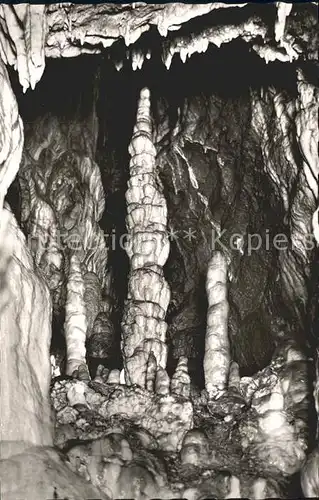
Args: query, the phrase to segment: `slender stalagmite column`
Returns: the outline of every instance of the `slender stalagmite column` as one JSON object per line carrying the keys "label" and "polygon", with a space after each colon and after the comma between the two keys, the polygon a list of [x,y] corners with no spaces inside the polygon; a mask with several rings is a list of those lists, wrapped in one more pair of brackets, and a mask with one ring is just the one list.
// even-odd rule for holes
{"label": "slender stalagmite column", "polygon": [[9,77],[5,66],[0,58],[0,90],[1,94],[0,111],[0,211],[2,211],[4,199],[11,184],[18,172],[20,164],[24,142],[22,121],[19,115],[17,103],[11,88]]}
{"label": "slender stalagmite column", "polygon": [[208,264],[208,269],[206,283],[206,288],[208,300],[207,327],[205,342],[204,368],[205,386],[210,398],[217,397],[226,390],[229,370],[230,358],[228,331],[228,319],[229,307],[227,297],[227,266],[225,256],[220,252],[215,252]]}
{"label": "slender stalagmite column", "polygon": [[170,293],[168,285],[163,275],[163,266],[168,258],[169,250],[169,242],[167,232],[167,207],[157,174],[155,161],[156,151],[152,141],[152,129],[150,111],[150,93],[148,89],[142,89],[137,112],[137,119],[129,149],[131,157],[130,166],[130,177],[126,194],[127,206],[127,226],[129,237],[129,241],[126,249],[129,257],[131,266],[128,285],[128,297],[125,307],[122,325],[122,350],[124,362],[126,383],[139,385],[145,388],[149,357],[152,352],[158,369],[165,369],[167,358],[167,348],[165,341],[167,325],[164,319],[170,299]]}
{"label": "slender stalagmite column", "polygon": [[[77,371],[86,373],[88,378],[88,373],[86,365],[86,350],[85,346],[87,329],[87,322],[84,296],[85,286],[78,257],[75,253],[70,256],[67,289],[67,295],[65,313],[65,322],[64,326],[67,349],[67,363],[66,374],[72,376]],[[80,378],[80,373],[77,374]]]}

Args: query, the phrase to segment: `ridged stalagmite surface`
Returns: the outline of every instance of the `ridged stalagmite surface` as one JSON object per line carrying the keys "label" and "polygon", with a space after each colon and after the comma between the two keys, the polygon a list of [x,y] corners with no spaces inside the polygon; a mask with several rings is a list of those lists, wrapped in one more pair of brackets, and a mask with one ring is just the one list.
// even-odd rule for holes
{"label": "ridged stalagmite surface", "polygon": [[227,297],[227,266],[225,256],[220,252],[215,252],[208,265],[208,269],[206,283],[206,288],[208,301],[207,324],[205,343],[204,369],[205,379],[205,387],[210,397],[215,397],[226,389],[228,377],[230,358],[228,332],[228,315],[229,309]]}
{"label": "ridged stalagmite surface", "polygon": [[147,376],[148,362],[151,352],[155,357],[157,367],[165,369],[167,357],[167,348],[165,341],[167,326],[164,320],[170,297],[168,285],[163,275],[163,266],[168,258],[169,250],[169,242],[166,231],[167,215],[166,201],[162,193],[157,174],[155,159],[156,151],[152,141],[152,132],[150,110],[150,94],[148,89],[142,89],[140,96],[137,114],[136,124],[129,150],[131,156],[130,167],[130,178],[126,195],[128,213],[127,218],[127,226],[130,237],[127,248],[131,264],[128,286],[128,298],[125,308],[122,324],[123,334],[122,345],[127,383],[135,383],[145,387]]}
{"label": "ridged stalagmite surface", "polygon": [[23,128],[22,121],[19,115],[16,99],[12,91],[11,86],[6,68],[0,59],[0,93],[1,97],[0,102],[0,212],[3,206],[4,198],[8,190],[18,171],[21,159],[23,144]]}
{"label": "ridged stalagmite surface", "polygon": [[50,368],[49,351],[51,335],[51,302],[48,288],[36,272],[31,255],[26,245],[26,240],[9,208],[5,208],[1,217],[8,219],[8,225],[0,240],[1,250],[1,272],[4,279],[1,279],[1,294],[5,293],[7,299],[5,303],[1,304],[0,327],[1,358],[0,369],[1,397],[0,413],[1,429],[1,459],[5,458],[11,454],[13,450],[23,451],[28,445],[50,445],[52,441],[49,398]]}
{"label": "ridged stalagmite surface", "polygon": [[[71,375],[76,365],[85,363],[85,343],[84,332],[91,339],[88,344],[89,352],[93,356],[102,353],[105,358],[110,344],[110,319],[108,313],[102,313],[101,292],[106,283],[106,273],[107,251],[103,233],[98,223],[105,208],[104,192],[99,167],[92,158],[94,154],[94,143],[85,124],[71,123],[67,134],[58,119],[47,116],[33,123],[36,139],[32,136],[26,143],[20,180],[22,195],[22,222],[30,236],[31,249],[37,265],[41,270],[51,291],[55,313],[60,313],[64,306],[67,310],[66,340],[72,342],[67,347],[68,356],[74,359],[69,364],[67,373]],[[70,282],[65,291],[64,268],[73,269],[76,259],[77,275],[74,287]],[[70,305],[74,299],[79,301],[81,296],[80,310],[75,309],[70,314]],[[101,313],[103,317],[93,329],[97,317],[101,318]],[[65,296],[74,297],[65,304]],[[70,252],[74,254],[72,263],[69,262]],[[79,322],[82,326],[74,327],[74,322]],[[48,155],[48,149],[52,154]]]}
{"label": "ridged stalagmite surface", "polygon": [[303,492],[306,497],[319,497],[319,353],[317,350],[316,373],[316,379],[314,383],[314,398],[317,415],[316,447],[309,456],[306,463],[301,472],[301,483]]}

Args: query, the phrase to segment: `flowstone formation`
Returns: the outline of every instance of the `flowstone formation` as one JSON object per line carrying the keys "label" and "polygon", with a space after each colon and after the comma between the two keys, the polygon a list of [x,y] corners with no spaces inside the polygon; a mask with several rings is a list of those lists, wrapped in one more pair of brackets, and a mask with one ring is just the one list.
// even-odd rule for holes
{"label": "flowstone formation", "polygon": [[167,325],[164,321],[170,298],[170,291],[163,274],[163,267],[167,260],[169,253],[169,241],[167,231],[167,207],[156,170],[156,150],[152,142],[152,134],[150,108],[150,95],[148,89],[142,89],[138,107],[136,124],[129,150],[131,155],[129,188],[126,193],[126,198],[128,207],[127,224],[130,238],[127,251],[131,262],[131,270],[128,280],[128,299],[124,310],[122,347],[126,379],[128,384],[137,384],[152,390],[154,384],[163,385],[168,378],[165,373],[167,358],[167,347],[165,342]]}
{"label": "flowstone formation", "polygon": [[96,5],[52,4],[45,6],[0,4],[0,279],[1,390],[0,491],[3,500],[67,498],[71,500],[110,499],[302,498],[319,496],[319,384],[318,329],[319,324],[318,89],[316,72],[318,40],[316,4],[268,4],[100,4]]}

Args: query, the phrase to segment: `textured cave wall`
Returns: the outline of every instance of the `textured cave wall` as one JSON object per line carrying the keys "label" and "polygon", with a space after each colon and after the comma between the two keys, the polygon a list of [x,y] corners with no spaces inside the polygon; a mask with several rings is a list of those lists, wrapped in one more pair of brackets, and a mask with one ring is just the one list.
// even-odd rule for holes
{"label": "textured cave wall", "polygon": [[22,451],[29,445],[52,445],[52,426],[49,396],[50,370],[49,349],[51,338],[51,302],[47,286],[37,273],[24,237],[12,213],[7,208],[3,210],[8,213],[8,224],[3,237],[5,241],[5,247],[3,251],[7,253],[7,267],[3,285],[7,295],[7,301],[1,309],[0,327],[1,337],[1,396],[2,400],[1,409],[1,458],[5,458],[15,451]]}
{"label": "textured cave wall", "polygon": [[0,115],[1,119],[1,171],[1,199],[0,203],[1,219],[1,265],[2,281],[1,286],[2,298],[0,323],[1,341],[1,441],[1,456],[5,457],[11,454],[15,449],[22,450],[29,444],[38,445],[47,445],[52,443],[52,433],[49,398],[50,369],[49,356],[49,347],[51,335],[51,303],[47,287],[43,280],[37,275],[33,261],[24,237],[9,207],[3,208],[3,201],[8,188],[18,171],[23,147],[23,128],[6,69],[1,62],[0,81],[2,94]]}
{"label": "textured cave wall", "polygon": [[[230,278],[229,289],[230,311],[229,325],[233,358],[239,363],[243,374],[250,374],[268,363],[278,340],[283,337],[293,337],[304,346],[308,345],[305,330],[305,306],[307,302],[307,269],[293,251],[288,260],[298,259],[293,270],[282,267],[283,256],[287,261],[286,252],[266,246],[266,236],[271,242],[276,234],[284,233],[290,242],[297,216],[292,215],[291,227],[286,223],[287,213],[284,196],[267,170],[268,159],[263,154],[261,139],[252,126],[254,104],[249,87],[260,96],[272,85],[275,93],[282,92],[285,102],[298,102],[297,83],[295,67],[277,63],[266,65],[256,56],[249,55],[244,44],[239,42],[218,50],[210,49],[202,56],[195,56],[185,65],[174,59],[169,73],[157,77],[161,84],[157,86],[154,77],[154,114],[157,124],[158,162],[168,204],[172,249],[166,271],[172,292],[172,298],[168,313],[169,330],[168,335],[174,357],[186,355],[194,359],[193,363],[198,366],[203,355],[206,301],[203,290],[206,268],[214,240],[216,249],[225,249],[230,263]],[[279,145],[293,133],[293,128],[282,133],[274,118],[274,111],[269,100],[268,106],[267,126],[273,131],[268,144],[277,161],[277,167],[287,171],[291,167]],[[315,207],[313,194],[308,190],[300,209],[308,222]],[[303,191],[304,178],[297,175],[290,180],[288,190],[289,203],[294,204],[294,189]],[[248,254],[248,236],[256,233],[262,237],[262,245]],[[292,271],[300,285],[298,291],[284,281]],[[239,234],[238,248],[230,249],[231,237]],[[296,172],[300,171],[300,162],[297,154]],[[312,255],[310,250],[305,258],[308,263]],[[251,243],[257,244],[258,235]],[[196,72],[197,80],[191,77]]]}

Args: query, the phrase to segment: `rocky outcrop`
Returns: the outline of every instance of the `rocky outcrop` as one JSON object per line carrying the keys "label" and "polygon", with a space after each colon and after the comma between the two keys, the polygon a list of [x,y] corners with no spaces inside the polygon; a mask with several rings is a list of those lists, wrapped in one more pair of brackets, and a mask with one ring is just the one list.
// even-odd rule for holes
{"label": "rocky outcrop", "polygon": [[[155,394],[137,386],[122,386],[115,378],[103,381],[99,375],[91,382],[56,380],[52,388],[52,398],[56,416],[55,445],[62,449],[67,449],[71,468],[112,497],[126,494],[129,485],[139,487],[136,491],[136,498],[147,499],[149,494],[163,497],[171,491],[176,498],[196,499],[213,491],[218,498],[257,497],[279,497],[282,493],[282,481],[298,471],[305,461],[307,444],[307,421],[306,412],[308,397],[306,377],[309,364],[300,350],[294,344],[279,347],[269,367],[251,377],[243,377],[239,380],[232,366],[232,382],[218,400],[213,400],[206,394],[191,397],[190,402],[176,392],[176,375],[173,376],[171,394],[167,384],[157,385]],[[185,360],[181,360],[176,373],[182,370]],[[174,471],[169,472],[170,460],[174,460]]]}

